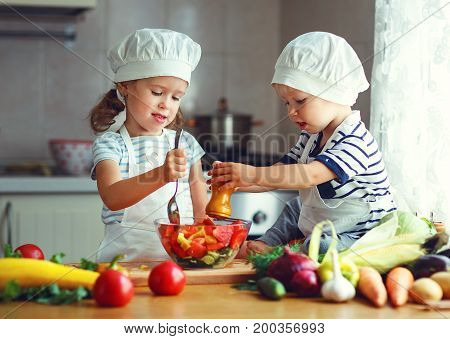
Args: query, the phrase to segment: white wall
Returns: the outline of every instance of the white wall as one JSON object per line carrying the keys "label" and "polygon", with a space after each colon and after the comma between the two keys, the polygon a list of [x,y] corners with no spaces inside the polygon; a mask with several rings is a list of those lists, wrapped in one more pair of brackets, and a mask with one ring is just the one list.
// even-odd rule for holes
{"label": "white wall", "polygon": [[[220,96],[227,96],[231,109],[255,115],[269,126],[278,120],[278,100],[270,86],[273,67],[279,52],[280,26],[280,0],[98,0],[98,8],[86,14],[85,19],[77,24],[77,39],[73,52],[50,40],[0,39],[0,126],[0,164],[24,160],[50,160],[47,143],[49,138],[93,138],[87,118],[90,109],[104,92],[111,88],[112,82],[107,78],[113,76],[104,54],[111,45],[136,29],[146,27],[174,29],[187,34],[201,44],[203,51],[202,60],[193,75],[192,85],[181,106],[187,114],[202,113],[213,111]],[[265,129],[265,126],[255,129],[257,133]]]}
{"label": "white wall", "polygon": [[[366,76],[370,82],[372,65],[373,45],[374,17],[374,0],[281,0],[281,50],[290,41],[299,35],[312,31],[327,31],[343,37],[352,45],[361,60],[368,60],[363,63]],[[360,109],[363,122],[369,127],[370,103],[370,89],[360,95],[353,109]],[[295,126],[291,126],[287,118],[279,127],[282,131],[295,131]],[[285,109],[280,106],[280,118],[286,117]]]}
{"label": "white wall", "polygon": [[[213,111],[220,96],[227,96],[231,110],[254,114],[256,118],[264,120],[264,125],[253,130],[257,134],[265,133],[275,135],[276,141],[273,151],[285,152],[296,139],[299,132],[287,121],[285,111],[270,85],[274,65],[279,54],[287,42],[302,33],[315,30],[326,30],[345,37],[354,47],[361,59],[372,56],[374,1],[370,0],[132,0],[99,0],[97,9],[87,13],[77,25],[77,39],[73,52],[50,40],[0,39],[0,165],[23,160],[50,160],[47,143],[49,138],[93,138],[87,117],[89,111],[103,93],[112,87],[111,74],[105,55],[109,46],[134,30],[145,27],[157,27],[173,29],[186,33],[201,44],[203,51],[202,60],[194,73],[189,91],[182,103],[182,107],[187,115],[200,114]],[[359,98],[355,108],[361,109],[363,120],[369,125],[369,90]],[[366,77],[370,78],[371,58],[365,64]]]}

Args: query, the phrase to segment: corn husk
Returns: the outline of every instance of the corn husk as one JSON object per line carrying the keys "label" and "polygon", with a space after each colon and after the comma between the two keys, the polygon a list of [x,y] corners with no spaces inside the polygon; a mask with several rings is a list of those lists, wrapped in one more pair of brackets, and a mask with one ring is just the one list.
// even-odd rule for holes
{"label": "corn husk", "polygon": [[425,254],[425,251],[421,248],[420,244],[408,243],[402,243],[402,239],[391,239],[397,241],[392,241],[380,242],[379,246],[371,246],[354,250],[350,249],[340,253],[340,258],[351,259],[358,267],[368,266],[372,267],[380,273],[385,273],[395,267],[407,264],[411,262]]}

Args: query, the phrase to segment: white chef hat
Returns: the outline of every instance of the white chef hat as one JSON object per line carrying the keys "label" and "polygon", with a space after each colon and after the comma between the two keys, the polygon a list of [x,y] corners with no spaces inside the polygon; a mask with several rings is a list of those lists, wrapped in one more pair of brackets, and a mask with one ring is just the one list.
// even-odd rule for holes
{"label": "white chef hat", "polygon": [[333,34],[325,32],[310,32],[296,38],[286,45],[276,63],[272,83],[282,84],[339,104],[352,106],[356,101],[358,94],[366,90],[369,86],[361,62],[356,53],[346,40]]}
{"label": "white chef hat", "polygon": [[123,39],[108,51],[108,58],[111,68],[115,74],[114,81],[119,82],[159,76],[173,76],[184,80],[190,83],[191,73],[196,67],[201,57],[201,46],[184,34],[169,30],[163,29],[149,29],[145,28],[134,32]]}

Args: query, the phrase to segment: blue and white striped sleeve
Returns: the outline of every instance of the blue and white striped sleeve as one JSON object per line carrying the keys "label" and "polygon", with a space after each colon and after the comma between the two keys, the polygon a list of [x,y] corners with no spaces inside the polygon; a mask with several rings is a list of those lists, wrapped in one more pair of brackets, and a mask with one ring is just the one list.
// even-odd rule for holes
{"label": "blue and white striped sleeve", "polygon": [[316,158],[316,160],[321,162],[334,172],[337,176],[339,181],[343,184],[353,177],[365,173],[369,166],[369,160],[370,156],[366,142],[363,138],[351,135],[344,138],[329,148],[322,151]]}
{"label": "blue and white striped sleeve", "polygon": [[294,147],[292,147],[290,151],[280,159],[279,163],[280,162],[284,164],[297,164],[304,150],[306,142],[308,138],[308,136],[304,133],[302,133],[299,138],[299,139]]}
{"label": "blue and white striped sleeve", "polygon": [[191,155],[190,160],[191,165],[193,165],[205,155],[205,152],[201,146],[195,138],[189,133],[184,131],[183,134],[187,144],[189,148],[192,153],[192,157]]}
{"label": "blue and white striped sleeve", "polygon": [[96,138],[94,141],[92,149],[93,155],[93,166],[91,172],[91,179],[96,180],[95,168],[100,161],[107,160],[113,160],[119,164],[122,156],[122,149],[119,143],[116,134],[112,132],[108,132]]}

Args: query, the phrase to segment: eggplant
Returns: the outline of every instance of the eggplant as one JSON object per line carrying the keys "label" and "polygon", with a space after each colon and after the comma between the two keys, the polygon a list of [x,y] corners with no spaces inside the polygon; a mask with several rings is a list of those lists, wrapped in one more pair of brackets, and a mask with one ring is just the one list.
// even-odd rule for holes
{"label": "eggplant", "polygon": [[445,245],[449,243],[449,235],[446,233],[438,233],[429,238],[423,243],[421,247],[424,249],[426,254],[441,254],[439,253],[438,253]]}
{"label": "eggplant", "polygon": [[448,258],[450,258],[450,248],[447,249],[442,251],[441,251],[435,254],[439,255],[444,256]]}
{"label": "eggplant", "polygon": [[425,277],[429,277],[435,273],[443,271],[447,271],[450,266],[450,259],[445,256],[441,255],[433,254],[429,254],[431,255],[426,255],[421,257],[415,261],[409,266],[413,274],[415,279],[423,278]]}

